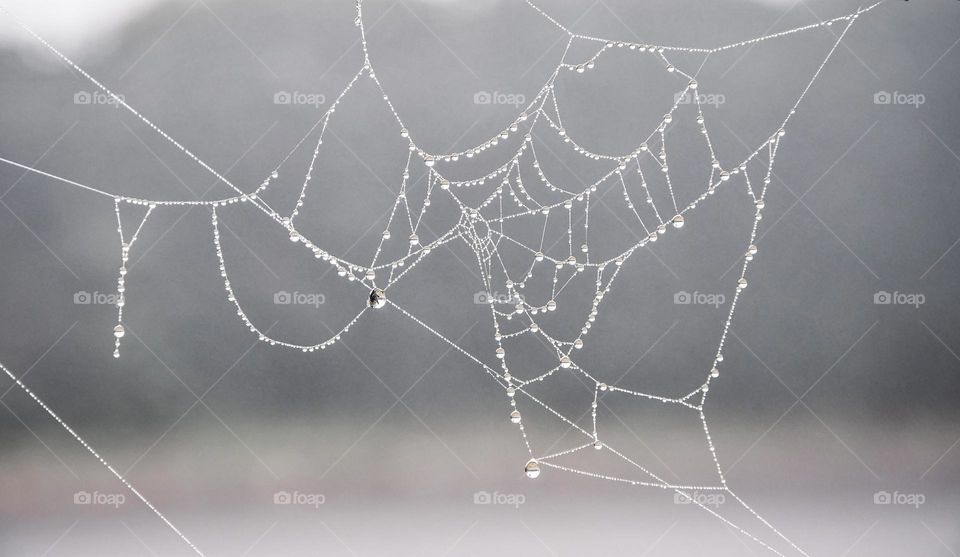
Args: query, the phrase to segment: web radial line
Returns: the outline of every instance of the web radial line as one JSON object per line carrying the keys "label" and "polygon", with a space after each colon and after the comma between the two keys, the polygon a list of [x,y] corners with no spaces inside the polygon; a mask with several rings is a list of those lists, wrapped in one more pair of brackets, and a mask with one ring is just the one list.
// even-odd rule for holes
{"label": "web radial line", "polygon": [[794,104],[793,107],[783,121],[780,128],[783,129],[807,94],[815,82],[830,59],[841,43],[846,34],[860,15],[870,10],[884,2],[886,0],[882,0],[865,9],[858,9],[856,13],[850,16],[847,24],[836,40],[824,59],[807,84]]}
{"label": "web radial line", "polygon": [[569,449],[555,453],[545,456],[538,457],[538,460],[541,461],[547,460],[555,458],[576,452],[594,445],[591,443],[585,443],[585,444]]}
{"label": "web radial line", "polygon": [[764,548],[781,557],[786,557],[783,553],[760,539],[743,528],[724,517],[717,512],[709,508],[701,502],[693,498],[692,503],[704,510],[729,526],[733,528],[759,545]]}
{"label": "web radial line", "polygon": [[190,200],[150,200],[130,197],[125,195],[112,193],[81,183],[26,165],[1,157],[0,162],[67,184],[87,191],[107,197],[124,201],[133,201],[142,202],[159,206],[164,205],[180,205],[184,206],[201,205],[208,206],[220,204],[224,204],[243,200],[244,196],[236,196],[206,201]]}
{"label": "web radial line", "polygon": [[571,467],[554,463],[541,458],[537,461],[546,466],[568,472],[598,479],[623,483],[634,486],[647,487],[652,487],[664,489],[669,487],[664,484],[660,484],[639,480],[635,480],[586,471]]}
{"label": "web radial line", "polygon": [[[726,488],[720,488],[705,486],[677,486],[664,482],[659,484],[634,480],[590,472],[545,461],[543,465],[561,470],[599,479],[624,483],[637,486],[652,487],[673,491],[679,495],[683,496],[693,504],[699,507],[747,537],[762,547],[781,557],[785,557],[783,553],[751,534],[743,528],[708,507],[694,497],[690,496],[686,491],[697,490],[707,490],[722,491],[733,494]],[[622,455],[618,455],[638,467],[640,467]],[[794,546],[801,554],[808,555]],[[611,449],[612,452],[617,453]]]}
{"label": "web radial line", "polygon": [[588,471],[547,461],[544,461],[558,456],[583,450],[592,444],[588,444],[583,446],[577,447],[549,457],[539,457],[538,462],[550,467],[564,471],[599,479],[617,482],[626,483],[633,486],[657,488],[663,490],[673,491],[683,496],[685,500],[692,502],[695,499],[684,491],[705,491],[728,492],[726,488],[719,486],[704,486],[684,485],[664,483],[663,484],[639,480],[635,480]]}
{"label": "web radial line", "polygon": [[[396,214],[397,209],[401,200],[400,196],[397,196],[392,205],[388,219],[384,230],[388,232]],[[387,238],[386,232],[381,234],[381,238],[373,256],[370,266],[372,268],[376,266],[376,262],[383,248],[384,243]],[[413,155],[409,151],[405,165],[405,174],[408,172],[412,156]],[[391,282],[393,269],[391,269],[391,276],[388,280],[388,283]]]}
{"label": "web radial line", "polygon": [[654,479],[662,485],[666,486],[670,484],[667,481],[650,471],[646,468],[628,457],[615,448],[604,442],[603,448],[609,451],[628,463]]}
{"label": "web radial line", "polygon": [[304,179],[302,187],[294,206],[288,218],[292,225],[297,216],[306,196],[308,187],[312,178],[312,175],[323,139],[323,136],[330,118],[326,117],[323,120],[323,124]]}
{"label": "web radial line", "polygon": [[545,12],[537,6],[530,0],[525,0],[526,4],[541,14],[541,15],[567,34],[572,36],[573,33],[551,16]]}
{"label": "web radial line", "polygon": [[[667,482],[663,482],[666,489],[672,489],[677,493],[683,495],[693,503],[722,521],[737,530],[763,547],[782,557],[785,557],[781,552],[761,540],[741,527],[721,515],[717,512],[709,508],[695,498],[684,492],[684,489],[691,490],[715,490],[722,491],[733,494],[726,486],[717,487],[703,486],[690,486],[676,487],[672,486]],[[643,468],[624,455],[612,448],[604,446],[612,452],[616,454],[629,463],[643,470]],[[794,545],[795,548],[806,556],[807,554]],[[762,519],[758,514],[752,513],[758,518]],[[772,530],[774,528],[764,521]],[[747,508],[745,503],[740,502]],[[787,541],[793,546],[792,542]]]}
{"label": "web radial line", "polygon": [[97,194],[113,198],[117,197],[115,195],[87,185],[52,174],[5,158],[0,157],[0,161],[9,165],[53,179]]}
{"label": "web radial line", "polygon": [[458,345],[412,314],[392,300],[388,299],[387,303],[398,310],[404,315],[423,327],[449,345],[479,365],[499,383],[503,386],[501,375],[477,358]]}
{"label": "web radial line", "polygon": [[124,99],[117,95],[52,45],[0,5],[0,13],[4,13],[14,21],[18,26],[36,39],[51,52],[82,75],[120,105],[126,109],[197,163],[225,184],[242,194],[244,193],[223,176],[166,133],[150,120],[126,103]]}
{"label": "web radial line", "polygon": [[79,443],[117,478],[122,484],[142,502],[175,533],[197,554],[202,556],[203,554],[190,540],[127,480],[92,447],[31,390],[23,383],[8,369],[0,362],[0,369],[24,392],[49,415],[59,424]]}
{"label": "web radial line", "polygon": [[636,218],[643,229],[645,234],[649,236],[651,231],[647,227],[636,208],[636,206],[630,195],[625,181],[622,172],[617,172],[619,179],[623,187],[624,197]]}
{"label": "web radial line", "polygon": [[797,551],[806,557],[809,557],[809,555],[760,515],[731,490],[727,489],[727,493],[734,497],[738,502],[741,505],[756,518],[760,521],[779,537],[785,541]]}

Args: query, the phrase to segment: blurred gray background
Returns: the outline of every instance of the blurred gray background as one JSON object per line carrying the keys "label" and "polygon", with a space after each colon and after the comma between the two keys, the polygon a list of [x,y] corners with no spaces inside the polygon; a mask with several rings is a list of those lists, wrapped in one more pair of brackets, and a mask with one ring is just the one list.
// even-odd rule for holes
{"label": "blurred gray background", "polygon": [[[306,355],[257,343],[237,319],[222,290],[206,209],[158,208],[131,253],[122,358],[112,359],[113,294],[119,249],[111,200],[0,164],[0,358],[209,555],[762,555],[770,553],[701,510],[663,493],[546,470],[535,482],[522,477],[527,455],[500,388],[476,365],[397,312],[387,309],[364,317],[333,349]],[[890,1],[860,18],[811,90],[783,140],[760,229],[760,247],[706,411],[721,464],[734,491],[811,555],[956,555],[960,548],[960,411],[959,221],[960,118],[958,85],[960,6],[949,0]],[[250,192],[316,121],[363,62],[351,2],[142,0],[135,2],[7,2],[9,9],[240,187]],[[474,102],[483,93],[533,97],[561,57],[565,35],[520,1],[367,0],[364,10],[373,65],[417,143],[434,152],[463,149],[494,135],[516,117],[515,105]],[[679,293],[729,296],[752,214],[740,185],[718,194],[688,218],[686,228],[631,258],[578,359],[595,374],[627,388],[673,395],[697,388],[716,345],[725,309],[673,301]],[[4,17],[0,17],[0,156],[113,192],[162,199],[217,198],[230,192],[123,109],[82,98],[94,88]],[[0,555],[188,555],[190,549],[129,493],[120,505],[74,503],[79,493],[105,503],[125,493],[115,479],[9,380],[0,382]],[[370,260],[402,173],[406,143],[366,77],[335,112],[298,226],[315,242],[364,263]],[[251,319],[284,341],[312,343],[339,328],[362,307],[364,294],[291,245],[284,231],[245,206],[221,210],[223,244],[232,281]],[[733,166],[775,130],[842,28],[835,26],[711,55],[670,57],[718,101],[704,108],[714,145],[724,165]],[[847,0],[676,2],[574,1],[540,4],[575,32],[637,42],[712,47],[844,15],[859,5]],[[629,150],[668,111],[678,84],[649,59],[614,50],[583,75],[565,71],[556,83],[566,129],[582,143],[608,153]],[[716,483],[695,413],[606,396],[600,412],[604,438],[658,474],[677,482]],[[493,365],[490,312],[472,301],[482,286],[469,248],[440,249],[392,290],[390,298]],[[614,253],[635,242],[618,192],[593,202],[590,224],[599,255]],[[544,172],[579,189],[596,171],[544,138]],[[311,148],[288,161],[267,198],[278,210],[292,209]],[[523,416],[536,449],[546,455],[582,441],[532,412]],[[567,377],[543,395],[573,418],[587,410],[593,393]],[[687,142],[679,126],[670,167],[699,172],[708,162],[694,133]],[[790,550],[727,499],[716,509],[791,556]],[[521,378],[535,374],[533,349],[518,347],[510,366]],[[274,304],[277,292],[323,295],[322,306]],[[425,240],[450,226],[448,205],[432,206]],[[582,468],[626,475],[600,456],[589,454]],[[502,149],[470,164],[468,175],[501,163]],[[577,42],[569,56],[585,60],[594,47]],[[283,91],[316,104],[276,104]],[[285,491],[310,504],[275,504]],[[422,167],[410,177],[422,200]],[[579,323],[558,314],[550,326]]]}

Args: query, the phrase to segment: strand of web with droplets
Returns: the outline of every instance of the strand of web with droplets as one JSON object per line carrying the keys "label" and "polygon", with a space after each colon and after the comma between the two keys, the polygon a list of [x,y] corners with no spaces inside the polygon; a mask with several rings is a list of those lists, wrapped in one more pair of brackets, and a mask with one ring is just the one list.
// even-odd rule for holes
{"label": "strand of web with droplets", "polygon": [[204,555],[198,547],[192,542],[160,511],[150,501],[110,464],[89,444],[41,399],[6,367],[0,362],[0,369],[26,394],[52,418],[74,439],[82,446],[132,493],[172,530],[184,542],[198,555]]}

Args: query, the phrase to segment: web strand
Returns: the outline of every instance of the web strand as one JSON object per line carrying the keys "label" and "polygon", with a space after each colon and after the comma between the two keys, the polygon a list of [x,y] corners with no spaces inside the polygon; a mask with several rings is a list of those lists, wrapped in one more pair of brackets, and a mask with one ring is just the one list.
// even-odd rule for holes
{"label": "web strand", "polygon": [[145,505],[168,527],[197,554],[203,556],[202,552],[162,513],[110,464],[90,445],[65,422],[41,399],[7,368],[0,362],[0,369],[25,393],[79,443],[132,493]]}

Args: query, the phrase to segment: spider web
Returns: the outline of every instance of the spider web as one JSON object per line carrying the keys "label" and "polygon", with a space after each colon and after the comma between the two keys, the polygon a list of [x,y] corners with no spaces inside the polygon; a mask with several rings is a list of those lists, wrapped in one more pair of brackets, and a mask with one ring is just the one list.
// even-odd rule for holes
{"label": "spider web", "polygon": [[[120,244],[114,357],[119,357],[123,337],[127,263],[140,232],[154,211],[167,207],[201,205],[210,211],[213,247],[227,298],[241,323],[263,343],[310,352],[336,344],[367,313],[390,307],[427,330],[481,368],[501,387],[530,458],[523,468],[534,479],[546,468],[638,487],[671,491],[777,555],[784,555],[773,543],[785,543],[796,553],[807,554],[737,495],[727,483],[712,439],[705,410],[712,383],[719,379],[725,345],[737,305],[747,286],[749,265],[759,251],[755,243],[776,158],[789,121],[857,18],[882,2],[830,20],[714,48],[692,48],[618,41],[574,33],[530,1],[525,2],[569,37],[560,60],[531,102],[498,134],[466,150],[434,154],[419,147],[376,75],[367,45],[361,1],[356,3],[356,19],[364,54],[363,64],[330,106],[265,179],[250,192],[235,185],[9,13],[1,10],[54,54],[237,194],[214,200],[152,200],[111,193],[4,158],[0,161],[112,199]],[[742,261],[712,359],[704,364],[700,379],[682,393],[651,392],[606,383],[593,371],[595,363],[578,357],[603,309],[610,305],[614,284],[623,267],[653,242],[678,235],[718,190],[736,188],[746,193],[754,209],[741,226],[745,229]],[[372,82],[409,146],[398,192],[369,264],[352,261],[325,249],[297,227],[299,215],[308,200],[325,134],[340,103],[361,83]],[[357,287],[361,310],[327,337],[308,345],[270,337],[247,313],[230,280],[217,215],[236,203],[253,207],[288,233],[291,241]],[[710,119],[704,114],[696,71],[687,71],[671,60],[674,54],[707,55],[836,24],[843,28],[785,117],[749,155],[739,162],[720,162],[710,139]],[[604,153],[582,144],[565,129],[556,80],[565,72],[587,73],[612,50],[651,58],[676,85],[672,105],[655,126],[641,134],[630,152]],[[493,363],[489,365],[388,296],[392,288],[418,273],[414,270],[440,248],[455,243],[465,245],[474,256],[494,332]],[[706,484],[667,481],[608,442],[598,410],[602,396],[660,402],[688,413],[699,421],[716,477]],[[633,228],[633,243],[613,247],[590,237],[591,197],[616,190]],[[675,188],[677,172],[670,167],[675,152],[689,146],[671,137],[671,130],[682,120],[695,122],[707,160],[702,160],[705,178],[693,195]],[[293,209],[280,212],[262,196],[278,183],[280,170],[293,156],[314,145]],[[2,363],[0,369],[75,438],[195,552],[203,552]],[[549,150],[548,140],[599,169],[598,178],[587,184],[553,177],[537,150]],[[525,423],[539,414],[576,432],[581,440],[557,452],[543,454]],[[549,404],[543,386],[573,377],[593,392],[580,418]],[[729,494],[764,532],[753,534],[696,497],[700,492]],[[626,465],[630,473],[599,471],[567,463],[572,455],[597,451]],[[452,206],[455,224],[435,234],[425,223],[436,199]],[[465,178],[453,178],[462,161],[500,157],[508,151],[493,170]],[[571,307],[580,326],[566,331],[550,314]],[[522,342],[547,350],[547,364],[520,356]],[[413,170],[426,172],[424,197],[415,201],[410,177]],[[588,56],[574,59],[572,46],[587,47]],[[540,232],[526,239],[518,224]]]}

